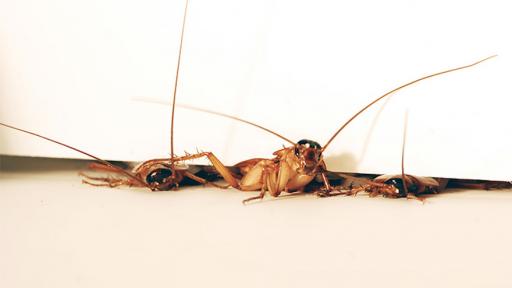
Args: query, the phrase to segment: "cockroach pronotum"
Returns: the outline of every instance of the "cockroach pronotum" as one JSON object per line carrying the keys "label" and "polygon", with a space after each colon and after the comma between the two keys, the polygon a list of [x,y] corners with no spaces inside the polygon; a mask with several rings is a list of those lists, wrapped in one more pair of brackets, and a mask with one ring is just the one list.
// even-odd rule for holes
{"label": "cockroach pronotum", "polygon": [[[83,182],[95,186],[101,186],[116,187],[122,185],[140,187],[146,187],[152,190],[166,190],[177,188],[180,182],[186,178],[190,179],[203,184],[210,184],[219,187],[224,187],[207,181],[207,180],[194,174],[183,161],[206,157],[219,169],[224,169],[223,165],[217,165],[218,160],[211,152],[204,152],[177,157],[174,155],[174,112],[175,108],[177,87],[179,76],[183,38],[188,7],[188,0],[186,0],[185,9],[182,24],[178,57],[172,100],[171,127],[171,142],[170,147],[171,153],[170,158],[152,159],[144,162],[136,166],[131,172],[126,170],[87,152],[42,135],[3,123],[0,123],[0,125],[9,128],[38,137],[70,149],[94,159],[100,163],[91,163],[90,168],[96,170],[112,172],[125,177],[94,177],[81,173],[84,178]],[[234,181],[233,177],[225,171],[219,171],[230,181]]]}
{"label": "cockroach pronotum", "polygon": [[[217,170],[230,186],[243,191],[261,191],[258,196],[248,198],[242,202],[246,203],[249,201],[263,198],[268,191],[271,196],[276,197],[282,192],[302,191],[315,177],[320,176],[324,185],[317,194],[328,197],[333,190],[326,175],[327,170],[322,154],[329,145],[342,130],[359,115],[378,101],[406,87],[426,79],[471,67],[496,56],[494,55],[470,64],[427,75],[402,85],[388,92],[374,100],[356,113],[338,129],[323,147],[315,141],[304,139],[296,143],[277,133],[253,123],[233,116],[198,108],[188,107],[189,108],[215,114],[240,121],[258,127],[279,137],[292,145],[274,152],[275,157],[270,159],[256,158],[245,160],[235,165],[241,175],[235,179],[222,163],[212,163]],[[395,190],[391,185],[372,182],[373,187],[380,186],[380,193],[384,193],[384,188]],[[409,177],[405,180],[411,183],[413,178]]]}

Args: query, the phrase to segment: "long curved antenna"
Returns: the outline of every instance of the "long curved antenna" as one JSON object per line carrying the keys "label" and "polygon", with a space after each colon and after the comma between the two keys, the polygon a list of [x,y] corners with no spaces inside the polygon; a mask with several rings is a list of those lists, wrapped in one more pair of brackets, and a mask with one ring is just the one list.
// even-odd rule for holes
{"label": "long curved antenna", "polygon": [[357,182],[362,182],[362,183],[380,187],[382,187],[386,186],[386,184],[375,182],[371,180],[364,178],[352,176],[342,172],[328,171],[327,172],[338,175],[339,176],[343,178]]}
{"label": "long curved antenna", "polygon": [[403,186],[406,194],[408,194],[408,190],[406,181],[405,180],[405,174],[404,161],[405,147],[407,131],[408,119],[408,112],[406,109],[404,120],[403,142],[402,145],[401,165],[401,174]]}
{"label": "long curved antenna", "polygon": [[210,110],[202,108],[195,107],[190,105],[181,104],[177,104],[179,107],[191,110],[198,111],[215,115],[227,118],[245,123],[253,126],[263,130],[276,136],[290,143],[290,144],[295,145],[295,142],[292,141],[276,132],[273,131],[260,125],[254,123],[247,120],[242,119],[235,116],[230,115],[223,113]]}
{"label": "long curved antenna", "polygon": [[[171,130],[170,132],[171,136],[170,140],[171,150],[171,159],[173,159],[175,154],[174,153],[174,120],[176,100],[177,87],[178,83],[179,74],[181,59],[182,50],[183,42],[185,27],[187,13],[188,9],[188,5],[189,1],[187,0],[186,2],[184,14],[182,23],[182,27],[180,39],[180,43],[179,50],[177,66],[175,78],[174,88],[172,100],[171,123]],[[171,168],[174,168],[174,161],[171,161]]]}
{"label": "long curved antenna", "polygon": [[19,128],[4,123],[0,123],[2,126],[22,132],[28,134],[32,135],[65,147],[87,156],[94,159],[103,164],[110,167],[132,179],[143,186],[151,189],[151,187],[142,180],[136,176],[129,172],[119,167],[118,167],[111,163],[86,152],[77,148],[71,146],[50,138],[41,135],[36,133]]}
{"label": "long curved antenna", "polygon": [[[296,143],[280,134],[262,126],[241,118],[227,114],[210,110],[189,105],[177,103],[176,106],[187,109],[200,112],[207,113],[219,116],[238,121],[248,124],[272,134],[288,142],[293,145]],[[154,99],[146,98],[133,98],[131,100],[151,103],[164,105],[168,105],[170,103],[163,101]]]}
{"label": "long curved antenna", "polygon": [[373,101],[358,112],[354,115],[338,129],[322,148],[322,153],[328,146],[343,129],[358,116],[368,108],[380,100],[391,94],[400,90],[406,87],[414,84],[424,80],[430,78],[444,74],[471,67],[481,63],[489,59],[496,57],[498,55],[493,55],[468,65],[466,65],[450,69],[439,72],[422,77],[402,85],[386,93]]}

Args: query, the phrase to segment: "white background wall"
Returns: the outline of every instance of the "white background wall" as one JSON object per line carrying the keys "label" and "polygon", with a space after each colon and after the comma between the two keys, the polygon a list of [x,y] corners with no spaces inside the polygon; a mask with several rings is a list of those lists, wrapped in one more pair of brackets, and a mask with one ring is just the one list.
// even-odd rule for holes
{"label": "white background wall", "polygon": [[[393,173],[399,170],[404,114],[407,108],[409,115],[406,160],[408,172],[421,175],[510,180],[512,156],[508,149],[512,143],[508,132],[511,64],[510,15],[506,1],[309,1],[217,1],[191,0],[177,101],[240,116],[275,130],[294,140],[309,138],[324,144],[340,125],[369,101],[397,86],[426,74],[469,63],[493,54],[499,57],[473,68],[427,81],[398,93],[383,105],[376,105],[342,132],[326,153],[329,169],[373,173]],[[132,100],[139,97],[168,101],[172,90],[184,1],[147,1],[3,0],[0,7],[0,121],[44,134],[107,159],[140,160],[169,155],[169,110],[166,106]],[[176,117],[176,151],[210,150],[229,165],[251,157],[268,157],[285,143],[272,135],[209,115],[178,109]],[[77,154],[49,143],[2,128],[0,132],[0,154],[81,158]]]}

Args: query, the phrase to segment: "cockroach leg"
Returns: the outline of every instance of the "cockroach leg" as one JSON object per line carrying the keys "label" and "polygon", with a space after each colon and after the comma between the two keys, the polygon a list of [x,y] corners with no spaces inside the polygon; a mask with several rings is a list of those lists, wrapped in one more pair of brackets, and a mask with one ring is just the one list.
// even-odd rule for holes
{"label": "cockroach leg", "polygon": [[184,175],[189,178],[195,181],[204,185],[210,185],[218,188],[225,189],[229,188],[230,187],[229,183],[228,185],[223,185],[217,184],[213,182],[210,182],[205,179],[191,173],[187,171],[185,171]]}
{"label": "cockroach leg", "polygon": [[97,183],[82,179],[82,183],[97,187],[105,187],[114,188],[118,187],[122,185],[128,185],[128,184],[121,180],[111,179],[113,181],[104,181],[104,183]]}
{"label": "cockroach leg", "polygon": [[194,159],[204,157],[208,159],[217,171],[230,186],[235,188],[239,188],[239,184],[237,179],[233,176],[229,170],[213,153],[209,152],[201,152],[197,154],[172,158],[175,162]]}
{"label": "cockroach leg", "polygon": [[406,199],[417,200],[421,202],[423,203],[421,204],[425,204],[426,202],[426,197],[423,197],[415,195],[412,193],[408,193],[406,197],[408,198]]}
{"label": "cockroach leg", "polygon": [[327,197],[340,195],[342,193],[341,191],[337,192],[333,192],[334,190],[329,181],[327,177],[324,172],[321,172],[320,174],[324,186],[317,191],[316,190],[316,195],[320,197]]}
{"label": "cockroach leg", "polygon": [[114,179],[110,177],[98,177],[90,176],[86,174],[85,173],[80,171],[79,174],[79,176],[83,177],[89,180],[98,181],[107,182],[111,182],[109,181]]}
{"label": "cockroach leg", "polygon": [[257,196],[251,197],[243,200],[242,202],[245,206],[248,202],[255,200],[260,200],[264,198],[265,192],[263,191]]}
{"label": "cockroach leg", "polygon": [[[141,186],[137,183],[130,179],[126,179],[110,177],[96,177],[88,175],[83,172],[79,172],[79,175],[86,179],[82,179],[82,183],[87,184],[92,186],[103,187],[107,187],[114,188],[116,187],[125,185],[131,187],[135,186],[136,187],[143,187],[145,186]],[[95,183],[90,181],[103,182],[101,183]],[[116,172],[118,171],[114,171],[112,172]]]}
{"label": "cockroach leg", "polygon": [[264,170],[262,174],[262,180],[263,186],[262,184],[260,192],[258,196],[248,198],[243,200],[242,202],[244,205],[253,200],[262,199],[263,199],[266,192],[265,186],[266,186],[268,175],[266,171]]}

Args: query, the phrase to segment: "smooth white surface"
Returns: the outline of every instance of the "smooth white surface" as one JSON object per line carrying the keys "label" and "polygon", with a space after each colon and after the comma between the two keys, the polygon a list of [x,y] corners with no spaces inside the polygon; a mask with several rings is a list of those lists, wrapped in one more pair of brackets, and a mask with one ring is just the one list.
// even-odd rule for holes
{"label": "smooth white surface", "polygon": [[[498,58],[468,70],[430,80],[395,95],[385,106],[378,105],[349,126],[326,152],[328,167],[333,170],[381,173],[393,173],[399,170],[404,110],[409,109],[409,135],[407,141],[407,172],[419,175],[510,180],[512,157],[508,150],[512,142],[506,127],[510,122],[509,109],[512,50],[508,27],[512,25],[506,1],[362,1],[352,2],[328,1],[304,2],[287,0],[267,1],[191,0],[178,96],[180,102],[237,115],[275,130],[294,140],[313,139],[323,144],[346,119],[371,100],[403,83],[424,75],[471,62],[496,53]],[[108,159],[140,160],[166,156],[169,152],[169,109],[155,104],[132,101],[136,98],[149,98],[168,101],[172,90],[184,1],[53,1],[18,0],[2,2],[0,8],[0,39],[4,44],[0,49],[0,120],[53,137]],[[284,143],[271,135],[208,115],[178,109],[176,123],[176,151],[212,150],[228,165],[252,157],[268,157]],[[0,128],[0,154],[82,157],[76,153]]]}
{"label": "smooth white surface", "polygon": [[9,161],[0,172],[0,286],[9,287],[245,287],[510,287],[512,281],[508,275],[512,255],[510,227],[512,191],[461,191],[438,195],[423,205],[418,201],[369,198],[365,196],[322,199],[311,196],[271,199],[245,206],[240,202],[253,193],[197,187],[173,192],[152,193],[139,189],[118,189],[96,188],[81,184],[75,170],[84,163],[33,160],[27,169],[26,159],[18,162]]}

